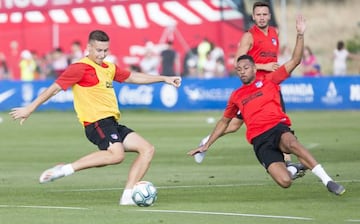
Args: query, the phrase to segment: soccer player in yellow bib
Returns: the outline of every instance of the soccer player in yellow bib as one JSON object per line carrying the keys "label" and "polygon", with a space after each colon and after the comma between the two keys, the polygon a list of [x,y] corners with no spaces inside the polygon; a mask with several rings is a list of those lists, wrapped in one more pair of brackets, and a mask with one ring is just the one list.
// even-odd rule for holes
{"label": "soccer player in yellow bib", "polygon": [[74,98],[74,107],[80,122],[84,127],[88,140],[97,145],[99,150],[91,153],[71,163],[59,165],[46,170],[42,173],[39,179],[40,183],[47,183],[72,174],[77,171],[95,167],[118,164],[124,160],[125,152],[137,152],[138,154],[131,166],[125,186],[125,189],[120,199],[119,205],[133,205],[134,203],[131,198],[133,186],[144,177],[151,163],[155,150],[154,146],[133,130],[125,126],[118,123],[120,116],[117,99],[112,85],[113,81],[138,84],[146,84],[162,82],[178,87],[181,85],[181,77],[177,76],[169,76],[151,75],[138,72],[131,72],[122,69],[112,63],[104,61],[109,51],[110,40],[108,35],[104,31],[98,30],[94,30],[89,34],[88,45],[87,44],[88,55],[76,63],[72,64],[43,92],[32,102],[25,107],[13,108],[10,113],[12,119],[19,119],[21,124],[42,104],[62,90],[72,87]]}

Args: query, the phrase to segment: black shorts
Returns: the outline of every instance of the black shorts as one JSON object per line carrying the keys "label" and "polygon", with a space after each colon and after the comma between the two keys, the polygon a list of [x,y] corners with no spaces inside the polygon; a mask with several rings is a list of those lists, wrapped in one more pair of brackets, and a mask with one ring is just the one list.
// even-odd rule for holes
{"label": "black shorts", "polygon": [[271,163],[276,162],[284,162],[284,159],[283,152],[280,150],[279,145],[281,138],[282,134],[288,132],[293,132],[290,128],[290,127],[282,123],[279,123],[274,127],[262,134],[256,137],[252,140],[254,151],[259,162],[260,162],[267,170]]}
{"label": "black shorts", "polygon": [[109,117],[97,121],[88,125],[85,126],[85,134],[89,141],[96,145],[97,145],[100,150],[107,150],[110,144],[110,142],[112,143],[119,142],[123,142],[125,138],[129,133],[133,132],[133,130],[126,127],[126,126],[118,124],[114,117]]}

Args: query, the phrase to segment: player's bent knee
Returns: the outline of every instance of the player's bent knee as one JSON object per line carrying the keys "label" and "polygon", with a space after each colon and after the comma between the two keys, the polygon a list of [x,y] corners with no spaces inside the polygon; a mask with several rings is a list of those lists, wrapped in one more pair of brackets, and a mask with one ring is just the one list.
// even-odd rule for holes
{"label": "player's bent knee", "polygon": [[152,145],[148,145],[150,146],[146,147],[146,149],[142,151],[142,153],[144,156],[145,157],[149,160],[153,160],[152,159],[155,153],[155,147]]}
{"label": "player's bent knee", "polygon": [[112,164],[118,164],[122,162],[125,159],[125,155],[122,153],[118,153],[120,154],[113,154],[111,157],[110,159],[109,157],[108,164],[114,165]]}
{"label": "player's bent knee", "polygon": [[282,177],[283,178],[277,180],[277,183],[283,188],[289,188],[291,186],[292,182],[292,180],[290,176],[286,176]]}

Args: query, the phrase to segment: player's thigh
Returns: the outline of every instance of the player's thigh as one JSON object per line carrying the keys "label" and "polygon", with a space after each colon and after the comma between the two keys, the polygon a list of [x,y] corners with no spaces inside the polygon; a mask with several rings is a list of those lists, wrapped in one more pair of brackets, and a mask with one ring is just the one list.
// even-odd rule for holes
{"label": "player's thigh", "polygon": [[123,142],[124,146],[126,151],[140,152],[152,151],[154,150],[154,146],[149,142],[137,133],[135,132],[130,132],[125,138]]}
{"label": "player's thigh", "polygon": [[290,132],[286,132],[282,134],[280,141],[279,146],[282,151],[286,153],[292,153],[296,150],[301,147],[301,146],[296,137]]}
{"label": "player's thigh", "polygon": [[125,155],[124,154],[125,150],[123,144],[120,142],[115,142],[111,144],[110,144],[108,148],[106,149],[111,152],[115,157],[120,158],[121,161],[123,159]]}

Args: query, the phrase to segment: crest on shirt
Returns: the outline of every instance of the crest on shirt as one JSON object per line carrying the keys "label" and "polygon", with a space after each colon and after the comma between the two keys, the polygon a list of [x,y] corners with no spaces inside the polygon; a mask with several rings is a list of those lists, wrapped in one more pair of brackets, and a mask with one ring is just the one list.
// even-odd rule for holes
{"label": "crest on shirt", "polygon": [[255,85],[257,88],[261,88],[263,86],[263,82],[261,81],[257,81],[255,84]]}
{"label": "crest on shirt", "polygon": [[275,46],[277,46],[277,42],[275,38],[272,38],[272,44]]}
{"label": "crest on shirt", "polygon": [[113,88],[112,82],[106,81],[106,88]]}
{"label": "crest on shirt", "polygon": [[116,134],[111,134],[111,138],[115,140],[119,139],[118,138],[118,135]]}

